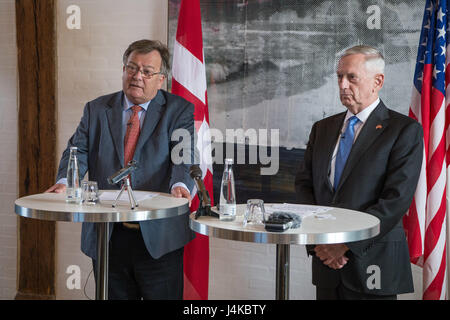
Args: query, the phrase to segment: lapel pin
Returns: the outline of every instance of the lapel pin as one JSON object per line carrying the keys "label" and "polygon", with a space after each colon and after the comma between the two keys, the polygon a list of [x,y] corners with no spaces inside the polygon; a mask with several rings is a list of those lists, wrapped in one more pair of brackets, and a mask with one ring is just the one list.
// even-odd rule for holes
{"label": "lapel pin", "polygon": [[379,123],[376,127],[376,129],[381,129],[382,127],[381,123],[380,125]]}

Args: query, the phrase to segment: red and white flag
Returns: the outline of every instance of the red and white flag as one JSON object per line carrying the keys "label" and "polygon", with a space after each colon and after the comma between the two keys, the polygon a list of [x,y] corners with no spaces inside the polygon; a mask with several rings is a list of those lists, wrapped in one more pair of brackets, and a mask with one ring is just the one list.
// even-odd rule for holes
{"label": "red and white flag", "polygon": [[424,14],[414,77],[414,83],[409,115],[422,124],[424,133],[424,155],[421,173],[415,195],[410,208],[403,221],[408,241],[411,262],[423,267],[423,300],[430,300],[446,299],[447,286],[446,253],[446,242],[447,236],[446,223],[446,216],[448,208],[447,199],[447,187],[449,176],[448,165],[450,158],[449,144],[450,140],[449,124],[450,120],[450,88],[447,88],[450,78],[450,70],[448,66],[450,59],[450,53],[447,17],[448,13],[447,9],[448,0],[427,0]]}
{"label": "red and white flag", "polygon": [[[197,133],[196,146],[199,153],[199,164],[202,171],[205,186],[211,198],[211,204],[213,204],[211,139],[210,138],[205,65],[203,46],[200,5],[199,0],[181,0],[176,38],[174,45],[172,73],[172,93],[181,96],[195,105],[194,117],[195,121],[195,129]],[[209,257],[209,238],[196,233],[196,238],[185,247],[184,254],[184,299],[208,299]],[[196,211],[200,202],[196,195],[192,200],[191,211]]]}

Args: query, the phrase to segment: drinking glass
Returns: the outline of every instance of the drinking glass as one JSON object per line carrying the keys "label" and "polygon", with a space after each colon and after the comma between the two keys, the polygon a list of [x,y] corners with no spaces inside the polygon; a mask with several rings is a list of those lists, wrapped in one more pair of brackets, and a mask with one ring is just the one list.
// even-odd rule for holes
{"label": "drinking glass", "polygon": [[99,195],[98,186],[96,181],[83,181],[82,184],[82,196],[83,204],[92,205],[99,203]]}
{"label": "drinking glass", "polygon": [[247,205],[244,217],[243,224],[244,228],[247,224],[264,224],[265,219],[266,217],[265,216],[264,201],[260,199],[250,199],[247,201]]}

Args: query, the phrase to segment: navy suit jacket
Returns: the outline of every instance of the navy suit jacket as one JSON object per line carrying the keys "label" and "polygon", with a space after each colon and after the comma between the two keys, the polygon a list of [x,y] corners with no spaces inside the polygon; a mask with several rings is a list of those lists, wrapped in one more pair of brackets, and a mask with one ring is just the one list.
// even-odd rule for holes
{"label": "navy suit jacket", "polygon": [[[182,98],[160,89],[149,105],[141,130],[133,159],[138,161],[139,167],[131,175],[131,183],[134,190],[152,191],[169,193],[172,185],[178,182],[183,182],[191,191],[193,187],[193,182],[189,175],[189,166],[194,163],[194,105]],[[97,181],[99,189],[112,189],[119,188],[108,184],[107,178],[124,166],[124,140],[122,126],[122,117],[124,93],[120,91],[112,94],[102,96],[86,104],[81,120],[74,134],[70,139],[67,147],[62,156],[58,171],[57,180],[66,176],[70,145],[78,147],[78,158],[81,179],[88,171],[90,180]],[[188,224],[188,214],[176,217],[139,222],[146,247],[152,257],[158,258],[167,253],[183,246],[193,239],[194,235]],[[182,141],[191,147],[183,149],[183,156],[190,159],[190,163],[174,164],[171,159],[171,151],[179,141],[171,141],[172,133],[178,129],[186,129],[190,134],[190,141]],[[96,260],[96,223],[83,223],[81,239],[81,250],[90,257]],[[110,223],[110,237],[114,224]]]}
{"label": "navy suit jacket", "polygon": [[[312,129],[306,151],[304,160],[296,177],[295,184],[297,196],[300,203],[339,207],[365,212],[380,219],[380,235],[368,240],[346,243],[350,250],[345,254],[350,260],[341,270],[334,270],[324,265],[319,258],[313,256],[312,268],[313,282],[317,287],[330,288],[336,287],[340,281],[349,289],[370,294],[385,295],[413,292],[413,284],[407,244],[402,224],[402,216],[407,212],[416,189],[421,167],[423,152],[423,134],[421,124],[410,118],[387,108],[381,101],[368,118],[352,148],[336,190],[333,189],[328,177],[330,170],[332,156],[345,116],[344,112],[316,122]],[[381,282],[379,289],[367,284],[373,274],[373,266],[379,267]],[[313,246],[307,246],[308,253],[314,255]]]}

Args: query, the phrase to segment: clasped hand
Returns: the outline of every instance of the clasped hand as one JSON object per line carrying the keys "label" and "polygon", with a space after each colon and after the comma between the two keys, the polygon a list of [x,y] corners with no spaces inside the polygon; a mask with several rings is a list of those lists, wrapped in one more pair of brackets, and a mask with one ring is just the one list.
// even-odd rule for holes
{"label": "clasped hand", "polygon": [[345,252],[350,249],[344,244],[327,244],[325,245],[319,245],[315,246],[314,250],[317,256],[324,264],[333,269],[340,269],[347,263],[349,259],[345,256]]}

